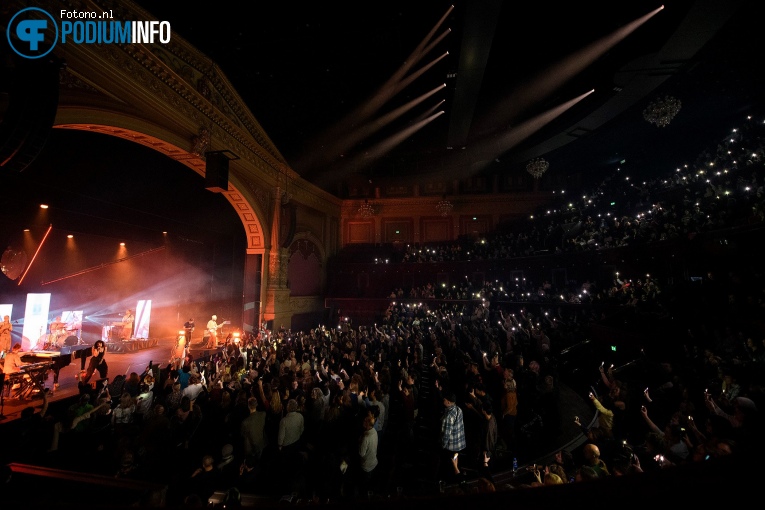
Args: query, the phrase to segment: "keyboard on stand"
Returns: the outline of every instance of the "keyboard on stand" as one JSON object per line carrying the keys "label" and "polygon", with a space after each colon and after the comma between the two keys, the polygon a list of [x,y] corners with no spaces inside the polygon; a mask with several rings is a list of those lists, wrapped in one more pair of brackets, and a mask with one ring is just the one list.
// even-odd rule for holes
{"label": "keyboard on stand", "polygon": [[51,361],[42,361],[44,362],[30,363],[26,364],[17,372],[10,373],[6,374],[6,383],[10,398],[25,399],[29,399],[34,395],[43,391],[48,376],[48,372],[55,364]]}

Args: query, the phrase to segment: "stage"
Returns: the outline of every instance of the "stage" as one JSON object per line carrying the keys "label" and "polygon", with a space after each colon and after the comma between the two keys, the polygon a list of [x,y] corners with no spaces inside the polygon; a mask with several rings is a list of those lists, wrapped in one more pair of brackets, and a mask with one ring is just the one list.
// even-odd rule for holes
{"label": "stage", "polygon": [[128,353],[152,348],[158,345],[158,339],[153,338],[151,339],[131,339],[119,341],[114,341],[106,342],[107,352],[116,353]]}
{"label": "stage", "polygon": [[[129,375],[132,371],[141,374],[150,362],[155,365],[165,366],[169,361],[170,352],[176,341],[176,337],[145,340],[139,343],[125,342],[120,344],[130,344],[117,353],[112,350],[111,343],[107,348],[107,352],[104,358],[108,366],[108,378],[110,379],[119,374]],[[42,382],[49,391],[49,403],[54,403],[79,394],[77,377],[81,369],[80,359],[73,359],[71,363],[60,369],[58,381],[60,386],[54,389],[54,373],[50,369]],[[43,403],[42,395],[38,392],[34,392],[27,398],[11,398],[6,395],[3,399],[1,425],[19,418],[21,412],[25,407],[32,406],[38,411]],[[219,352],[222,348],[191,350],[195,358],[200,359],[207,355]],[[33,356],[35,352],[22,352],[22,356]],[[97,371],[93,381],[97,378]]]}

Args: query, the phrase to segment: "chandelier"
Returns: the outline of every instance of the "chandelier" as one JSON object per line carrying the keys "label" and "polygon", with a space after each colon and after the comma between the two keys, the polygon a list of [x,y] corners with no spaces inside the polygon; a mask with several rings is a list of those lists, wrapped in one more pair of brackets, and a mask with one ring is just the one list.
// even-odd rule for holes
{"label": "chandelier", "polygon": [[444,197],[443,199],[439,201],[436,205],[436,209],[441,216],[448,216],[451,212],[453,208],[453,204]]}
{"label": "chandelier", "polygon": [[532,177],[536,179],[540,179],[543,174],[548,170],[549,166],[549,162],[542,158],[537,158],[530,161],[526,166],[526,170]]}
{"label": "chandelier", "polygon": [[359,207],[358,212],[361,217],[367,218],[375,215],[375,211],[372,205],[365,199],[364,203]]}
{"label": "chandelier", "polygon": [[666,127],[677,114],[681,107],[681,101],[671,96],[666,96],[662,99],[658,99],[651,102],[643,111],[643,116],[645,120],[659,127]]}

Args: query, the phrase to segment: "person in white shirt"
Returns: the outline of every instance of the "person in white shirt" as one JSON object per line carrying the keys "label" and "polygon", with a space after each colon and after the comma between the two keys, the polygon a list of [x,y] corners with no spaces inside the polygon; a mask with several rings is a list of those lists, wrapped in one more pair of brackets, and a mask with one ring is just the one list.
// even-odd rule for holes
{"label": "person in white shirt", "polygon": [[10,352],[7,352],[3,363],[1,366],[2,370],[5,374],[15,373],[19,372],[26,363],[22,361],[20,356],[21,350],[21,344],[16,342]]}
{"label": "person in white shirt", "polygon": [[144,382],[141,385],[139,394],[136,398],[136,407],[135,412],[139,420],[142,420],[150,414],[152,409],[154,396],[149,385]]}
{"label": "person in white shirt", "polygon": [[282,452],[294,450],[298,447],[301,438],[304,431],[304,417],[298,410],[299,406],[297,400],[289,398],[286,409],[287,413],[280,421],[278,431],[278,447]]}
{"label": "person in white shirt", "polygon": [[201,393],[205,389],[201,381],[201,377],[195,374],[193,374],[190,379],[187,387],[183,391],[181,396],[186,396],[193,402]]}
{"label": "person in white shirt", "polygon": [[363,432],[360,438],[359,445],[360,469],[358,483],[359,494],[366,494],[370,489],[374,471],[378,464],[377,452],[378,448],[378,436],[374,426],[376,419],[371,413],[364,419],[363,426]]}
{"label": "person in white shirt", "polygon": [[212,315],[211,319],[207,323],[205,335],[205,344],[207,348],[213,348],[217,347],[218,339],[217,340],[219,326],[217,323],[217,315]]}
{"label": "person in white shirt", "polygon": [[136,408],[134,399],[127,392],[123,392],[121,396],[119,405],[113,410],[111,419],[113,427],[117,428],[125,426],[133,423],[133,413],[135,412]]}

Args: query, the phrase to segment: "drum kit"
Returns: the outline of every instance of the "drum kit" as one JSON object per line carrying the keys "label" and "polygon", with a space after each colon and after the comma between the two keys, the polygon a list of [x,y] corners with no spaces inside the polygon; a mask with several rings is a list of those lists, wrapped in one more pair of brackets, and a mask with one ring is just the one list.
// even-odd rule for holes
{"label": "drum kit", "polygon": [[79,338],[78,333],[78,329],[73,326],[66,326],[52,329],[50,334],[46,334],[41,336],[37,343],[38,346],[42,345],[42,350],[59,350],[65,345],[71,345],[73,341],[69,339],[74,338],[74,344],[77,345]]}

